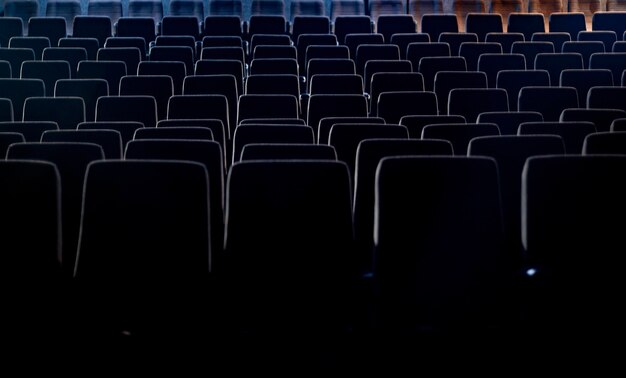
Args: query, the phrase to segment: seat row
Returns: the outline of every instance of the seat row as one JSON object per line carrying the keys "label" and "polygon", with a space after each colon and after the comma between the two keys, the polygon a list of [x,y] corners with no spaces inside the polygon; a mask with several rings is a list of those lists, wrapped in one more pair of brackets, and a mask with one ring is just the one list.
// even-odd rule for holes
{"label": "seat row", "polygon": [[[230,169],[226,191],[224,253],[212,249],[215,226],[211,190],[217,187],[206,165],[199,163],[211,142],[161,142],[131,143],[136,158],[156,160],[104,161],[98,146],[19,143],[9,146],[8,160],[0,162],[3,216],[2,243],[11,276],[27,278],[37,287],[53,282],[60,263],[76,255],[76,263],[64,268],[75,286],[72,309],[78,311],[72,322],[52,324],[62,334],[77,328],[86,339],[100,336],[165,337],[178,333],[191,338],[209,332],[297,333],[319,332],[331,336],[368,323],[362,319],[373,315],[374,327],[395,334],[410,335],[445,331],[470,332],[525,326],[538,334],[549,329],[566,334],[575,323],[587,334],[598,333],[596,316],[609,328],[618,320],[611,290],[621,288],[615,252],[621,248],[619,217],[604,217],[624,211],[622,181],[618,178],[626,163],[622,156],[563,156],[563,142],[556,136],[481,137],[470,142],[469,156],[452,156],[450,143],[439,141],[369,141],[360,143],[361,160],[355,190],[368,190],[369,224],[363,225],[372,249],[359,250],[354,244],[351,176],[345,163],[319,160],[281,161],[255,160],[237,163]],[[61,255],[61,221],[74,216],[78,238],[75,253]],[[364,296],[354,289],[370,276],[375,290]],[[162,161],[169,151],[194,162]],[[68,211],[70,182],[84,189],[71,192],[74,211]],[[582,270],[588,279],[581,290],[579,275]],[[362,277],[362,263],[373,274]],[[57,163],[32,162],[33,158]],[[371,305],[371,315],[361,312]],[[22,309],[10,307],[9,315]]]}

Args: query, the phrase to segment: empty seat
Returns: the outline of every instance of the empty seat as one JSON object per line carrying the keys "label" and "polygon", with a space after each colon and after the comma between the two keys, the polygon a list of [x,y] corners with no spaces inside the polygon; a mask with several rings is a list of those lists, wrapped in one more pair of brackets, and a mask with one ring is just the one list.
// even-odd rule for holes
{"label": "empty seat", "polygon": [[372,19],[377,23],[380,16],[394,15],[401,15],[406,14],[406,8],[407,8],[405,0],[368,0],[367,5],[367,12]]}
{"label": "empty seat", "polygon": [[519,124],[518,135],[528,135],[539,134],[558,135],[563,139],[566,154],[581,154],[583,144],[586,136],[596,132],[596,128],[592,122],[582,121],[580,122],[531,122]]}
{"label": "empty seat", "polygon": [[235,125],[237,121],[238,103],[239,93],[237,89],[237,81],[233,75],[198,75],[194,76],[187,76],[184,81],[182,95],[221,95],[226,96],[228,108],[228,121],[230,125]]}
{"label": "empty seat", "polygon": [[42,139],[42,135],[49,130],[54,131],[58,130],[58,127],[56,123],[51,121],[29,122],[24,122],[16,121],[14,122],[0,122],[0,132],[8,132],[21,134],[26,142],[38,142]]}
{"label": "empty seat", "polygon": [[233,130],[235,125],[230,125],[229,118],[228,101],[226,97],[222,95],[182,95],[180,96],[172,96],[169,101],[168,108],[168,119],[217,119],[221,121],[227,134],[227,139],[231,139]]}
{"label": "empty seat", "polygon": [[492,42],[499,43],[502,47],[503,53],[512,53],[512,47],[513,43],[518,42],[524,42],[524,35],[521,33],[512,32],[502,33],[496,33],[492,32],[487,34],[485,38],[485,42]]}
{"label": "empty seat", "polygon": [[72,36],[80,38],[96,38],[99,42],[99,46],[103,47],[107,38],[112,36],[112,23],[110,18],[106,16],[82,16],[78,15],[74,18]]}
{"label": "empty seat", "polygon": [[[227,194],[227,215],[225,248],[228,258],[225,273],[230,288],[229,295],[233,308],[231,320],[239,327],[257,334],[270,333],[279,337],[293,331],[293,327],[297,325],[299,331],[316,337],[340,330],[345,324],[348,289],[356,274],[353,269],[350,180],[346,164],[330,161],[295,161],[254,161],[237,163],[231,170]],[[321,250],[326,251],[332,258],[320,257]],[[277,208],[275,204],[278,200],[285,205]],[[298,293],[297,297],[292,296],[294,288]],[[284,282],[291,282],[288,289]]]}
{"label": "empty seat", "polygon": [[364,91],[367,93],[371,92],[371,81],[374,74],[379,73],[409,73],[413,71],[411,62],[407,60],[370,60],[365,64],[363,77],[364,81]]}
{"label": "empty seat", "polygon": [[626,154],[626,132],[600,132],[596,133],[590,134],[585,138],[582,151],[583,155],[606,154]]}
{"label": "empty seat", "polygon": [[186,65],[182,62],[169,61],[165,62],[143,61],[139,63],[137,70],[137,74],[141,76],[144,75],[165,75],[171,77],[174,87],[174,94],[178,95],[182,93],[183,83],[186,73]]}
{"label": "empty seat", "polygon": [[66,20],[62,17],[33,17],[29,20],[28,33],[29,37],[44,37],[48,38],[51,47],[55,47],[58,46],[58,42],[61,38],[65,38],[67,35]]}
{"label": "empty seat", "polygon": [[520,210],[522,206],[521,197],[521,185],[523,168],[527,158],[539,155],[561,155],[565,153],[563,141],[559,136],[551,135],[531,135],[515,136],[489,136],[476,138],[471,141],[468,148],[468,156],[487,156],[495,159],[498,166],[498,173],[502,202],[502,211],[504,224],[505,240],[510,267],[516,271],[523,271],[524,263],[522,249],[521,220]]}
{"label": "empty seat", "polygon": [[562,48],[562,52],[567,53],[578,53],[582,55],[584,68],[587,69],[589,68],[589,61],[592,54],[597,53],[604,52],[604,43],[597,41],[573,41],[569,42],[565,42]]}
{"label": "empty seat", "polygon": [[605,47],[605,51],[609,52],[612,51],[612,45],[618,40],[618,36],[615,32],[606,30],[595,30],[591,31],[583,31],[579,32],[578,37],[578,41],[599,41],[603,43]]}
{"label": "empty seat", "polygon": [[56,123],[60,129],[76,129],[78,123],[85,121],[85,107],[82,98],[78,97],[30,97],[25,100],[23,111],[24,109],[23,121],[52,121]]}
{"label": "empty seat", "polygon": [[334,125],[341,124],[385,124],[384,118],[368,116],[370,117],[340,117],[342,116],[334,117],[325,117],[320,120],[316,129],[314,129],[317,137],[316,142],[321,145],[329,145],[329,135],[331,130]]}
{"label": "empty seat", "polygon": [[346,163],[350,170],[352,176],[355,172],[357,150],[360,142],[367,139],[408,139],[408,131],[404,126],[391,124],[335,124],[331,129],[329,137],[329,145],[333,146],[337,153],[337,159]]}
{"label": "empty seat", "polygon": [[525,87],[520,90],[518,100],[518,109],[521,111],[536,111],[542,114],[546,122],[558,121],[561,113],[566,108],[578,108],[578,96],[575,88],[571,87]]}
{"label": "empty seat", "polygon": [[191,140],[136,140],[130,142],[125,151],[125,159],[170,160],[182,160],[200,163],[206,168],[208,176],[209,196],[210,236],[211,252],[214,256],[222,255],[224,228],[223,208],[224,204],[224,170],[223,153],[219,144],[213,141]]}
{"label": "empty seat", "polygon": [[589,108],[605,108],[626,110],[625,102],[626,98],[626,88],[617,86],[596,86],[589,89],[587,98],[585,103],[579,105],[581,106],[585,105]]}
{"label": "empty seat", "polygon": [[79,0],[50,0],[46,2],[45,17],[59,17],[65,20],[66,31],[66,35],[72,35],[73,24],[73,20],[75,16],[81,15],[81,4]]}
{"label": "empty seat", "polygon": [[244,119],[255,118],[299,118],[299,107],[297,98],[292,95],[262,95],[246,94],[239,97],[237,123]]}
{"label": "empty seat", "polygon": [[28,30],[28,22],[31,17],[35,17],[39,15],[39,2],[35,0],[9,0],[4,3],[4,17],[14,17],[21,18],[23,27],[23,34],[27,36]]}
{"label": "empty seat", "polygon": [[138,48],[140,51],[142,61],[147,59],[147,44],[144,38],[140,37],[121,37],[117,36],[107,38],[104,46],[105,48],[134,47]]}
{"label": "empty seat", "polygon": [[151,96],[140,96],[105,96],[101,97],[97,100],[96,111],[96,121],[134,121],[141,122],[146,127],[155,127],[158,117],[156,100]]}
{"label": "empty seat", "polygon": [[476,34],[472,33],[456,32],[458,33],[450,33],[446,32],[441,34],[438,41],[441,42],[448,43],[450,47],[451,55],[454,56],[458,56],[461,44],[465,42],[478,42],[478,38]]}
{"label": "empty seat", "polygon": [[58,170],[60,181],[62,229],[63,246],[59,261],[66,276],[71,277],[74,270],[80,221],[84,177],[89,163],[93,161],[105,159],[100,145],[85,143],[37,143],[22,143],[11,146],[7,153],[7,159],[16,160],[37,160],[46,161],[54,164]]}
{"label": "empty seat", "polygon": [[111,30],[111,35],[115,34],[114,33],[114,27],[117,22],[123,15],[122,4],[122,0],[89,0],[87,8],[87,14],[91,16],[104,16],[110,18]]}
{"label": "empty seat", "polygon": [[467,71],[477,71],[478,65],[478,60],[482,54],[502,54],[502,48],[499,44],[490,42],[491,43],[481,42],[463,42],[459,48],[459,55],[465,58],[467,66]]}
{"label": "empty seat", "polygon": [[[203,287],[211,268],[209,197],[207,170],[201,163],[175,161],[133,161],[94,162],[89,166],[86,177],[77,261],[75,276],[82,286],[86,310],[91,332],[98,334],[118,334],[123,331],[147,335],[154,334],[173,335],[179,332],[200,332],[203,328],[201,309],[197,304],[196,296],[205,294]],[[176,256],[172,256],[172,251],[177,251]]]}
{"label": "empty seat", "polygon": [[19,48],[32,49],[35,54],[35,60],[41,60],[42,54],[44,49],[50,46],[50,41],[48,37],[33,37],[30,36],[26,37],[12,37],[9,41],[8,48]]}
{"label": "empty seat", "polygon": [[56,130],[56,126],[55,129],[47,130],[40,136],[41,142],[66,142],[91,143],[99,145],[102,149],[104,153],[105,159],[122,159],[123,155],[121,137],[119,131],[109,130]]}
{"label": "empty seat", "polygon": [[438,115],[437,96],[432,92],[395,92],[384,92],[379,95],[377,106],[377,116],[385,119],[386,123],[397,124],[403,116],[412,115]]}
{"label": "empty seat", "polygon": [[364,139],[358,145],[356,152],[356,157],[354,189],[355,190],[353,204],[355,238],[357,243],[360,271],[368,273],[372,271],[373,257],[373,242],[375,196],[376,170],[381,159],[388,156],[403,156],[408,155],[412,156],[425,155],[452,155],[452,147],[449,142],[440,140],[377,139],[376,139]]}
{"label": "empty seat", "polygon": [[407,51],[409,43],[415,43],[417,42],[426,43],[430,42],[430,36],[425,33],[418,33],[415,32],[411,33],[396,33],[391,36],[391,41],[390,43],[398,46],[400,53],[400,59],[407,59]]}
{"label": "empty seat", "polygon": [[137,130],[144,127],[142,123],[134,121],[103,121],[97,122],[90,121],[78,123],[77,130],[112,130],[118,132],[121,138],[122,144],[122,150],[124,150],[128,142],[132,140]]}
{"label": "empty seat", "polygon": [[31,61],[35,59],[34,50],[27,48],[10,48],[0,47],[0,60],[6,61],[10,63],[12,76],[14,78],[19,78],[20,76],[22,62],[27,61]]}
{"label": "empty seat", "polygon": [[408,115],[410,116],[405,116],[400,119],[400,124],[406,127],[409,133],[409,138],[414,139],[422,139],[422,131],[425,126],[433,124],[451,124],[458,123],[465,124],[466,122],[464,117],[457,115]]}
{"label": "empty seat", "polygon": [[577,53],[557,53],[553,54],[549,53],[538,53],[535,59],[534,66],[535,70],[545,70],[549,72],[551,85],[554,86],[558,85],[562,71],[568,69],[583,69],[583,65],[582,56]]}
{"label": "empty seat", "polygon": [[[248,36],[251,37],[256,34],[283,34],[287,33],[287,23],[283,15],[277,13],[271,14],[253,14],[250,18],[248,24]],[[284,5],[282,1],[278,0]]]}
{"label": "empty seat", "polygon": [[378,44],[370,45],[359,45],[356,51],[355,62],[357,74],[363,75],[365,70],[365,66],[369,60],[399,60],[400,56],[398,47],[394,45],[382,45]]}
{"label": "empty seat", "polygon": [[334,147],[328,145],[310,144],[276,143],[260,143],[256,144],[248,144],[243,147],[241,154],[241,161],[256,160],[336,160],[337,158]]}
{"label": "empty seat", "polygon": [[199,119],[169,119],[167,120],[162,120],[157,123],[157,129],[178,128],[186,128],[195,127],[209,129],[213,137],[212,139],[220,144],[224,153],[224,157],[223,159],[226,167],[226,131],[221,120],[217,119],[207,119],[203,120]]}
{"label": "empty seat", "polygon": [[550,86],[550,76],[548,72],[544,70],[503,70],[498,73],[496,81],[496,87],[506,89],[509,100],[509,109],[512,111],[518,110],[518,99],[520,90],[524,87],[529,86]]}
{"label": "empty seat", "polygon": [[[370,17],[376,19],[376,32],[382,34],[386,43],[391,43],[392,35],[399,33],[415,33],[417,30],[417,24],[412,15],[402,14],[406,12],[403,10],[397,14],[385,13],[381,13],[377,18],[374,14],[370,13]],[[400,3],[404,3],[404,0],[401,0]],[[369,5],[372,5],[371,1]]]}
{"label": "empty seat", "polygon": [[87,53],[84,48],[62,47],[52,47],[44,49],[42,58],[43,60],[60,61],[65,61],[69,63],[70,69],[70,78],[76,78],[77,74],[77,68],[80,61],[87,60]]}
{"label": "empty seat", "polygon": [[424,82],[423,77],[420,73],[414,72],[377,72],[372,75],[370,87],[370,97],[371,105],[370,114],[375,116],[377,113],[377,105],[380,94],[385,92],[402,91],[424,91]]}
{"label": "empty seat", "polygon": [[[500,197],[496,163],[488,158],[434,157],[389,157],[382,160],[379,166],[376,184],[376,209],[374,221],[375,261],[374,272],[377,294],[377,328],[398,334],[416,333],[425,326],[431,332],[445,332],[456,329],[477,331],[504,320],[501,312],[494,312],[495,307],[502,310],[502,300],[509,291],[499,292],[508,286],[501,245],[503,239]],[[436,200],[445,196],[446,201]]]}
{"label": "empty seat", "polygon": [[603,30],[614,31],[618,35],[622,35],[626,30],[625,22],[626,18],[626,13],[623,12],[623,9],[615,9],[624,6],[614,1],[607,1],[607,10],[610,12],[596,12],[592,18],[592,30]]}
{"label": "empty seat", "polygon": [[170,97],[174,95],[173,88],[173,83],[171,77],[162,75],[158,76],[157,75],[151,76],[143,75],[141,76],[125,76],[121,78],[120,85],[120,96],[131,96],[135,95],[142,96],[152,96],[156,100],[158,120],[165,119],[167,116],[167,106]]}
{"label": "empty seat", "polygon": [[[372,33],[372,27],[370,18],[368,16],[364,16],[364,11],[359,14],[343,15],[336,18],[331,12],[331,20],[334,21],[334,32],[340,45],[345,43],[345,36],[349,34],[362,33]],[[357,0],[362,6],[363,4],[362,0]]]}
{"label": "empty seat", "polygon": [[140,128],[135,131],[134,140],[188,140],[211,141],[213,140],[213,135],[211,130],[203,127],[196,127],[191,126],[191,127],[160,128]]}
{"label": "empty seat", "polygon": [[316,74],[311,78],[311,82],[309,84],[309,94],[313,95],[316,94],[363,94],[363,81],[362,76],[350,74]]}
{"label": "empty seat", "polygon": [[14,121],[13,110],[12,103],[10,99],[6,98],[1,98],[0,101],[0,122],[10,122]]}
{"label": "empty seat", "polygon": [[186,72],[189,74],[194,71],[194,50],[187,46],[155,46],[150,49],[150,61],[180,61],[185,63],[186,68]]}
{"label": "empty seat", "polygon": [[162,6],[161,2],[140,0],[129,1],[129,17],[122,17],[117,21],[115,37],[138,37],[143,38],[146,44],[148,44],[156,39],[155,31],[157,22],[158,23],[162,17],[162,11],[159,17],[156,12],[154,13],[131,13],[131,9],[138,4],[144,4],[149,6],[158,4]]}
{"label": "empty seat", "polygon": [[614,84],[617,85],[618,84],[624,70],[626,70],[626,53],[595,53],[591,55],[589,66],[590,69],[607,69],[611,70],[613,77]]}
{"label": "empty seat", "polygon": [[425,57],[435,57],[440,56],[445,57],[450,56],[450,48],[449,44],[445,43],[433,42],[414,42],[407,45],[406,55],[406,59],[412,63],[413,68],[414,72],[418,70],[421,59]]}
{"label": "empty seat", "polygon": [[616,121],[615,119],[611,125],[611,132],[615,132],[626,131],[626,119],[617,119]]}
{"label": "empty seat", "polygon": [[598,132],[608,132],[612,123],[615,119],[626,118],[626,111],[619,109],[566,109],[562,111],[559,121],[564,122],[587,121],[593,123]]}
{"label": "empty seat", "polygon": [[65,61],[26,61],[22,63],[21,76],[22,79],[41,79],[44,83],[46,96],[54,96],[54,88],[57,80],[62,79],[70,79],[71,76],[69,63]]}
{"label": "empty seat", "polygon": [[555,53],[554,45],[549,42],[534,42],[514,42],[511,48],[511,52],[521,54],[525,56],[526,63],[528,68],[534,67],[535,57],[540,53]]}
{"label": "empty seat", "polygon": [[239,125],[235,130],[233,138],[233,151],[232,162],[233,164],[241,160],[241,153],[245,145],[252,143],[275,143],[314,144],[313,130],[309,126],[295,125],[260,125]]}
{"label": "empty seat", "polygon": [[570,34],[571,40],[576,40],[579,32],[586,30],[586,25],[585,14],[582,12],[572,12],[571,10],[568,12],[554,12],[549,17],[549,28],[550,32],[566,32]]}
{"label": "empty seat", "polygon": [[533,34],[531,41],[544,42],[550,42],[553,44],[555,52],[562,52],[562,48],[563,44],[572,40],[570,34],[565,32],[555,32],[551,31],[548,33],[544,33],[538,32]]}
{"label": "empty seat", "polygon": [[97,53],[97,61],[121,61],[125,63],[127,75],[136,75],[138,65],[141,60],[141,52],[138,48],[134,47],[122,47],[118,48],[100,48]]}
{"label": "empty seat", "polygon": [[30,97],[41,97],[45,96],[45,86],[43,81],[39,79],[0,79],[0,98],[7,98],[11,100],[13,107],[14,120],[22,120],[23,106],[25,100]]}
{"label": "empty seat", "polygon": [[[574,70],[566,69],[561,72],[560,86],[567,86],[576,88],[579,100],[579,106],[586,106],[588,93],[591,88],[597,86],[612,86],[613,81],[611,72],[606,69],[597,69],[593,70],[589,69],[581,70]],[[612,101],[608,97],[605,101]]]}
{"label": "empty seat", "polygon": [[449,141],[452,144],[454,155],[461,156],[466,155],[469,143],[473,138],[485,136],[498,136],[500,133],[497,125],[489,123],[470,123],[466,124],[457,123],[453,124],[432,124],[424,126],[422,133],[422,139],[440,139]]}
{"label": "empty seat", "polygon": [[23,22],[21,18],[17,17],[11,17],[3,16],[0,20],[0,47],[4,47],[8,46],[9,38],[16,36],[24,36],[23,26]]}
{"label": "empty seat", "polygon": [[[3,209],[2,229],[3,250],[5,254],[5,262],[9,268],[4,274],[8,278],[26,280],[35,286],[38,291],[45,290],[47,285],[54,285],[60,271],[61,241],[61,191],[58,171],[52,163],[37,161],[25,161],[0,161],[0,176],[3,184],[0,188],[0,203]],[[38,298],[34,296],[28,301]]]}
{"label": "empty seat", "polygon": [[321,119],[327,117],[367,117],[368,113],[367,99],[362,95],[312,95],[309,100],[307,120],[307,124],[316,130]]}
{"label": "empty seat", "polygon": [[434,91],[437,97],[439,114],[447,114],[449,94],[452,89],[459,88],[487,88],[487,77],[484,72],[468,71],[440,71],[435,76]]}
{"label": "empty seat", "polygon": [[75,47],[84,48],[87,52],[88,60],[96,60],[97,56],[97,52],[99,48],[99,41],[95,38],[74,38],[63,38],[59,40],[59,47]]}
{"label": "empty seat", "polygon": [[102,79],[107,81],[109,91],[109,95],[119,95],[119,83],[122,77],[126,75],[126,66],[124,62],[120,61],[83,61],[79,63],[77,70],[77,79]]}
{"label": "empty seat", "polygon": [[[170,13],[170,15],[163,17],[161,25],[161,35],[176,35],[191,36],[198,41],[200,34],[199,22],[203,19],[203,15],[199,18],[192,15],[174,15]],[[200,5],[202,3],[196,2]]]}
{"label": "empty seat", "polygon": [[244,66],[242,62],[235,60],[207,60],[203,61],[201,60],[196,63],[195,70],[195,75],[208,75],[227,74],[232,75],[236,78],[237,86],[237,93],[243,93],[243,76]]}
{"label": "empty seat", "polygon": [[429,34],[430,38],[430,41],[434,42],[439,40],[440,35],[443,33],[455,33],[459,31],[459,25],[455,14],[428,14],[426,13],[421,16],[421,32]]}
{"label": "empty seat", "polygon": [[350,51],[350,58],[354,61],[356,58],[356,49],[361,45],[381,45],[385,43],[385,38],[382,34],[378,33],[350,33],[345,36],[344,40],[343,45],[347,46]]}
{"label": "empty seat", "polygon": [[[618,329],[623,311],[614,300],[615,291],[622,285],[622,278],[617,272],[616,251],[621,250],[622,239],[618,236],[623,222],[618,216],[623,210],[625,205],[621,194],[625,188],[617,173],[624,168],[624,156],[543,156],[529,159],[525,166],[522,184],[523,205],[522,210],[524,244],[533,267],[539,275],[534,282],[537,286],[533,293],[532,311],[529,315],[540,333],[549,329],[551,334],[559,338],[565,337],[570,347],[577,349],[582,347],[578,339],[567,339],[568,330],[576,326],[578,335],[586,340],[599,340],[606,331]],[[580,277],[584,272],[586,279],[581,282]]]}
{"label": "empty seat", "polygon": [[249,75],[262,74],[281,74],[298,75],[299,71],[298,65],[296,59],[255,59],[250,63],[250,68]]}
{"label": "empty seat", "polygon": [[453,115],[462,115],[469,123],[473,123],[480,113],[492,111],[509,111],[507,91],[500,88],[478,89],[467,89],[457,88],[450,91],[448,103],[448,114]]}
{"label": "empty seat", "polygon": [[208,36],[236,36],[243,37],[243,32],[242,28],[241,15],[236,14],[234,15],[216,15],[210,12],[210,14],[205,20],[203,27],[203,35]]}
{"label": "empty seat", "polygon": [[523,33],[526,41],[531,41],[533,33],[546,31],[544,19],[544,14],[540,13],[510,13],[508,19],[507,32],[518,32]]}
{"label": "empty seat", "polygon": [[424,88],[428,91],[432,91],[434,87],[434,79],[437,73],[441,71],[467,71],[467,66],[464,58],[456,56],[457,57],[425,57],[420,60],[418,71],[424,76]]}
{"label": "empty seat", "polygon": [[503,32],[502,14],[496,13],[475,13],[471,12],[466,15],[464,22],[465,24],[465,29],[467,33],[473,33],[477,35],[479,42],[485,42],[486,36],[489,33],[499,33]]}
{"label": "empty seat", "polygon": [[[4,157],[6,156],[6,152],[10,145],[16,143],[23,143],[25,140],[23,135],[17,132],[6,132],[2,131],[0,134],[0,156]],[[5,121],[0,121],[1,123]]]}
{"label": "empty seat", "polygon": [[525,70],[526,66],[525,57],[521,54],[481,54],[478,60],[477,70],[483,72],[487,75],[488,87],[493,88],[497,86],[497,76],[500,71],[509,70]]}
{"label": "empty seat", "polygon": [[498,126],[501,135],[517,135],[518,131],[519,125],[526,122],[543,122],[543,117],[541,113],[529,111],[512,111],[508,112],[486,112],[479,114],[476,123],[492,123]]}

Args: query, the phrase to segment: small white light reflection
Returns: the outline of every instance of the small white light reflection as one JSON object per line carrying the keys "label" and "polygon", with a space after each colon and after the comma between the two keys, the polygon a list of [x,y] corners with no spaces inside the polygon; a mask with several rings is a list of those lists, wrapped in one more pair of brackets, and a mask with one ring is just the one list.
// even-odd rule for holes
{"label": "small white light reflection", "polygon": [[531,268],[527,270],[526,273],[527,276],[532,277],[537,273],[536,269]]}

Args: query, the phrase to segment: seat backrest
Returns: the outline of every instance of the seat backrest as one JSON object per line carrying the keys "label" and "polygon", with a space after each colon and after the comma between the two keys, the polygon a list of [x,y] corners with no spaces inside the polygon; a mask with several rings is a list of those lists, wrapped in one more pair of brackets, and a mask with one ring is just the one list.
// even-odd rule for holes
{"label": "seat backrest", "polygon": [[123,159],[122,141],[120,133],[118,131],[110,130],[58,130],[57,129],[44,131],[40,138],[42,142],[66,142],[93,143],[99,145],[103,150],[105,159]]}
{"label": "seat backrest", "polygon": [[[496,163],[492,159],[481,157],[460,157],[426,156],[420,157],[387,157],[380,161],[376,183],[374,230],[375,256],[374,274],[379,303],[376,309],[377,328],[398,332],[415,332],[423,327],[436,331],[456,329],[476,330],[502,320],[501,313],[493,312],[496,308],[501,308],[502,300],[508,293],[507,274],[502,246],[503,235],[500,196]],[[445,202],[437,199],[445,197]],[[438,294],[433,296],[433,288]]]}
{"label": "seat backrest", "polygon": [[58,170],[61,193],[62,236],[63,240],[62,254],[59,259],[65,276],[71,277],[74,270],[79,229],[84,179],[88,164],[94,161],[104,159],[104,153],[99,145],[87,143],[46,143],[32,142],[12,145],[7,152],[7,160],[38,160],[53,163]]}

